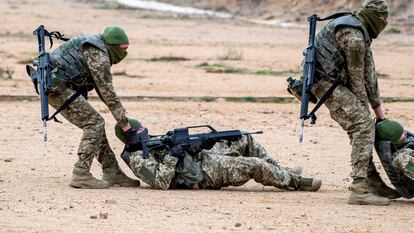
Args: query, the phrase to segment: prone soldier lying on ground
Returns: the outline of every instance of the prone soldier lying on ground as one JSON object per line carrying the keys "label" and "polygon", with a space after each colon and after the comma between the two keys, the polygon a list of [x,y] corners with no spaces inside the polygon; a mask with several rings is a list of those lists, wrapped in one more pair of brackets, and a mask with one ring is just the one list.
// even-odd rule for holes
{"label": "prone soldier lying on ground", "polygon": [[406,130],[404,128],[399,122],[387,119],[377,124],[377,136],[375,144],[375,148],[387,174],[392,183],[396,188],[397,192],[404,198],[410,198],[414,197],[414,135]]}
{"label": "prone soldier lying on ground", "polygon": [[[166,146],[158,149],[150,150],[147,158],[144,158],[143,151],[129,152],[127,146],[121,156],[136,176],[153,188],[160,189],[175,189],[179,188],[192,189],[218,189],[229,186],[240,186],[252,179],[266,186],[272,186],[283,189],[291,189],[305,191],[318,191],[321,185],[321,179],[307,178],[300,176],[301,168],[294,170],[281,167],[277,162],[272,159],[264,148],[249,134],[241,135],[238,140],[217,142],[209,141],[205,149],[199,148],[195,148],[189,149],[182,145],[177,145],[173,147]],[[122,142],[126,142],[121,129],[118,125],[115,132]],[[135,120],[129,119],[130,125],[139,129],[140,123]]]}

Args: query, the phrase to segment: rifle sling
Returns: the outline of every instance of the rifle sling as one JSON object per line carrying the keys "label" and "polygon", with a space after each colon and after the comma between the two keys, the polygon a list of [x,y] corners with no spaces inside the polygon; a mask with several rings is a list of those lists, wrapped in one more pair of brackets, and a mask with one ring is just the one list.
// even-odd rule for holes
{"label": "rifle sling", "polygon": [[52,119],[56,122],[63,123],[57,119],[56,116],[58,114],[71,104],[75,99],[81,95],[82,95],[83,91],[82,89],[78,89],[75,93],[66,100],[56,111],[56,112],[51,115],[47,120],[48,121]]}
{"label": "rifle sling", "polygon": [[340,80],[337,80],[324,94],[321,98],[317,103],[310,113],[309,112],[308,117],[314,116],[316,112],[324,103],[332,94],[333,92],[338,86],[341,82]]}
{"label": "rifle sling", "polygon": [[64,37],[64,34],[59,33],[61,32],[55,31],[49,32],[45,30],[45,36],[49,37],[50,43],[50,47],[51,49],[53,45],[53,41],[52,37],[57,38],[55,39],[61,40],[66,42],[67,41],[71,39],[69,38]]}

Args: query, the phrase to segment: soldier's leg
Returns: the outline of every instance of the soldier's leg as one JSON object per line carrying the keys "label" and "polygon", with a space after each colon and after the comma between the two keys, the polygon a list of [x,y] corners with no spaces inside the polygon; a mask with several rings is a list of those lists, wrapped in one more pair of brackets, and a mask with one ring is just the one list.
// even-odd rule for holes
{"label": "soldier's leg", "polygon": [[[261,144],[256,141],[251,135],[244,135],[240,140],[231,143],[230,146],[226,143],[217,143],[210,151],[217,154],[228,156],[232,156],[237,157],[237,156],[248,157],[255,157],[260,158],[271,164],[275,166],[279,166],[278,164],[270,155]],[[297,166],[293,169],[287,168],[289,171],[299,175],[303,170],[301,166]]]}
{"label": "soldier's leg", "polygon": [[401,197],[401,195],[394,189],[386,185],[385,183],[380,176],[380,175],[377,170],[373,161],[372,157],[371,157],[367,171],[367,179],[368,185],[374,193],[378,194],[377,195],[391,199],[396,199]]}
{"label": "soldier's leg", "polygon": [[398,171],[403,173],[406,176],[413,180],[414,180],[414,150],[412,149],[407,148],[401,150],[397,152],[395,157],[393,160],[393,165]]}
{"label": "soldier's leg", "polygon": [[[353,183],[351,185],[350,199],[347,201],[351,204],[364,204],[385,205],[389,205],[389,199],[378,196],[369,192],[367,181],[367,172],[370,160],[372,156],[374,142],[375,124],[368,107],[367,103],[362,103],[352,91],[340,84],[333,93],[327,100],[325,104],[329,110],[332,118],[347,132],[349,137],[351,140],[352,150],[351,154],[352,172]],[[319,99],[332,84],[324,80],[320,80],[315,86],[313,90],[314,93]]]}
{"label": "soldier's leg", "polygon": [[[257,157],[263,159],[267,162],[275,166],[279,167],[279,165],[270,155],[262,145],[250,135],[246,135],[244,138],[244,142],[247,144],[246,147],[247,149],[243,151],[246,154],[242,156],[253,157]],[[297,165],[293,168],[284,167],[284,169],[288,170],[288,171],[297,175],[301,174],[303,170],[302,166],[298,165]]]}
{"label": "soldier's leg", "polygon": [[[202,155],[202,168],[209,188],[217,188],[231,186],[239,186],[244,184],[251,179],[266,186],[272,186],[283,189],[288,189],[290,186],[301,190],[303,185],[301,177],[293,175],[283,168],[269,164],[262,159],[253,157],[236,157],[216,155],[216,154],[205,152]],[[293,176],[294,176],[296,182],[292,182]],[[312,192],[320,188],[320,182],[318,187]]]}
{"label": "soldier's leg", "polygon": [[[82,138],[78,150],[78,159],[75,165],[72,177],[71,185],[75,187],[84,188],[105,188],[109,187],[109,183],[105,181],[101,181],[93,178],[89,171],[94,157],[100,149],[100,144],[104,135],[104,120],[95,109],[93,109],[83,96],[80,96],[75,100],[66,108],[61,113],[61,115],[70,122],[83,130]],[[67,89],[59,94],[49,94],[49,104],[55,108],[59,108],[74,92],[73,90]],[[100,160],[104,162],[105,166],[116,161],[114,154],[109,153],[104,156],[100,156]]]}
{"label": "soldier's leg", "polygon": [[217,143],[210,151],[218,154],[237,157],[237,156],[252,157],[256,157],[271,161],[275,164],[278,163],[272,159],[264,148],[250,135],[244,135],[240,140],[233,142],[229,144],[225,142]]}
{"label": "soldier's leg", "polygon": [[135,187],[140,185],[140,182],[138,180],[132,179],[125,175],[125,173],[119,168],[117,160],[115,159],[115,155],[111,148],[110,149],[109,143],[107,139],[105,131],[104,130],[101,140],[100,144],[99,149],[95,155],[97,159],[101,164],[103,172],[102,180],[107,181],[111,185],[118,185],[124,187]]}

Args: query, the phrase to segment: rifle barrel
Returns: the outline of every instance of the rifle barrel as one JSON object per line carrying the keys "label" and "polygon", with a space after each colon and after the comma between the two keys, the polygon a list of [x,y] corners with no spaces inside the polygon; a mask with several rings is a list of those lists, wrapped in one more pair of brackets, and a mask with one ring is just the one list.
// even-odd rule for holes
{"label": "rifle barrel", "polygon": [[299,142],[301,143],[303,142],[304,134],[304,123],[305,119],[303,117],[301,120],[300,131],[299,138]]}
{"label": "rifle barrel", "polygon": [[257,131],[245,133],[241,134],[243,135],[256,134],[263,134],[263,131],[259,130],[261,131]]}
{"label": "rifle barrel", "polygon": [[44,141],[47,141],[47,128],[46,125],[47,127],[46,123],[47,125],[46,120],[45,118],[42,122],[42,124],[44,132]]}

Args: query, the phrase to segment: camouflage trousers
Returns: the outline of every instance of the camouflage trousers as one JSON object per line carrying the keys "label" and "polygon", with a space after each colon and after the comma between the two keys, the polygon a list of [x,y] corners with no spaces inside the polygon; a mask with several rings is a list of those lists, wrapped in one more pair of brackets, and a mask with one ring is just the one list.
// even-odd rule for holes
{"label": "camouflage trousers", "polygon": [[[79,96],[66,108],[60,114],[71,123],[83,130],[82,138],[78,150],[78,159],[74,166],[84,168],[90,169],[94,157],[96,157],[103,168],[109,167],[118,164],[114,153],[111,149],[108,142],[105,131],[105,123],[102,117],[86,100],[83,96]],[[52,92],[49,96],[49,104],[56,109],[60,107],[69,97],[75,93],[72,89],[65,89],[62,93],[56,94]]]}
{"label": "camouflage trousers", "polygon": [[201,159],[200,163],[204,174],[204,179],[201,184],[205,188],[218,189],[222,187],[233,186],[240,186],[253,179],[257,182],[267,186],[273,186],[278,188],[287,189],[292,175],[284,168],[279,166],[269,155],[264,148],[250,136],[244,136],[241,140],[232,143],[230,147],[225,143],[218,143],[210,150],[204,150],[199,154]]}
{"label": "camouflage trousers", "polygon": [[393,165],[397,170],[413,180],[414,180],[414,150],[409,148],[405,148],[397,152],[396,153],[392,163],[393,163]]}
{"label": "camouflage trousers", "polygon": [[[371,115],[368,104],[361,102],[355,94],[349,89],[343,85],[339,85],[325,103],[325,106],[329,109],[332,120],[333,119],[348,133],[352,147],[351,157],[352,169],[352,178],[366,178],[368,168],[375,169],[374,165],[372,162],[372,157],[375,135],[375,122]],[[325,92],[331,87],[332,83],[325,80],[319,80],[313,87],[312,92],[320,99]]]}

